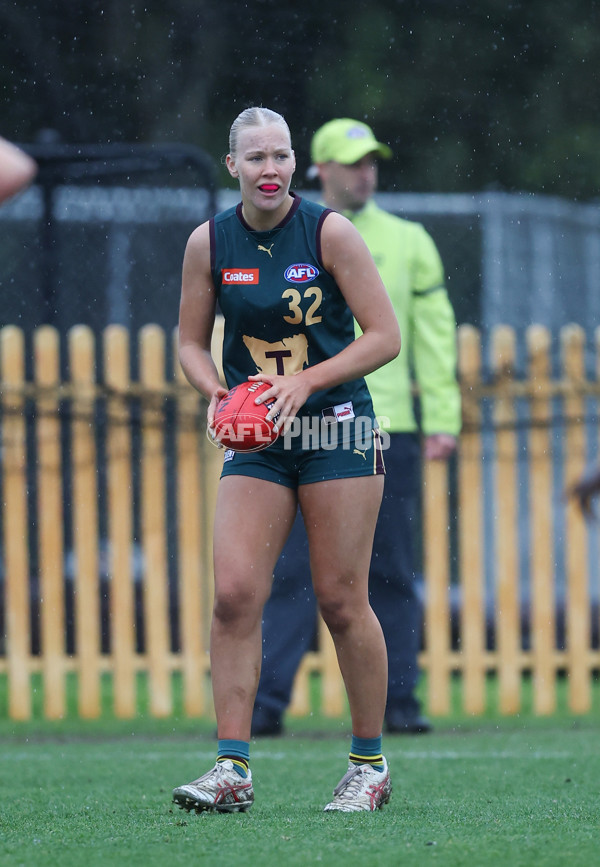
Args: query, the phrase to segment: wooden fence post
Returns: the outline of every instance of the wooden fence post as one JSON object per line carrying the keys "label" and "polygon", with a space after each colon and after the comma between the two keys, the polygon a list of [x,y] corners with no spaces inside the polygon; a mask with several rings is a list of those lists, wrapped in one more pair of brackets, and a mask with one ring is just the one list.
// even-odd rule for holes
{"label": "wooden fence post", "polygon": [[61,427],[57,390],[61,382],[60,365],[60,340],[58,330],[49,326],[41,326],[34,334],[35,381],[38,388],[36,408],[38,563],[40,586],[40,618],[44,692],[44,716],[49,719],[59,719],[65,715],[65,607],[63,526],[64,522],[63,501],[63,473],[61,447]]}
{"label": "wooden fence post", "polygon": [[144,391],[142,414],[142,474],[141,497],[142,535],[144,563],[145,637],[150,679],[150,711],[154,717],[168,716],[172,710],[172,702],[169,661],[170,648],[169,635],[169,603],[166,535],[166,489],[164,444],[165,336],[158,326],[150,324],[143,327],[140,333],[140,378]]}
{"label": "wooden fence post", "polygon": [[1,393],[3,417],[2,444],[3,488],[3,529],[5,585],[5,617],[8,682],[8,711],[11,719],[24,720],[31,716],[30,653],[31,634],[30,625],[29,530],[27,499],[26,433],[23,390],[25,378],[25,346],[23,332],[14,326],[6,326],[0,330],[0,357],[2,373],[2,389]]}
{"label": "wooden fence post", "polygon": [[548,331],[543,326],[535,325],[528,328],[526,337],[529,355],[529,376],[531,383],[529,449],[529,500],[531,533],[530,544],[531,621],[530,629],[533,652],[534,690],[534,707],[537,714],[550,714],[555,710],[556,698],[554,683],[555,670],[554,661],[556,628],[553,549],[552,486],[552,453],[549,429],[551,416],[550,360],[549,356],[550,338]]}
{"label": "wooden fence post", "polygon": [[496,574],[496,588],[495,613],[499,684],[499,701],[501,713],[515,714],[520,709],[521,674],[519,664],[520,644],[518,540],[517,536],[518,516],[517,481],[518,454],[515,424],[516,419],[514,399],[511,395],[515,360],[515,336],[512,328],[502,326],[494,329],[492,336],[492,366],[495,374],[496,394],[493,417],[497,428],[496,441],[495,552]]}
{"label": "wooden fence post", "polygon": [[[567,607],[566,628],[569,677],[569,706],[574,713],[588,712],[591,706],[590,683],[590,668],[591,626],[590,619],[587,560],[587,529],[575,501],[566,503],[566,594]],[[566,423],[564,469],[564,481],[566,486],[572,484],[581,474],[585,466],[586,438],[583,422],[585,414],[584,398],[585,374],[584,354],[585,344],[585,333],[579,325],[570,325],[561,330],[561,340],[563,369],[567,387],[563,404]]]}
{"label": "wooden fence post", "polygon": [[108,560],[110,583],[111,648],[113,666],[113,699],[115,715],[120,718],[132,718],[136,712],[135,652],[136,652],[133,559],[133,491],[131,413],[129,408],[130,378],[130,351],[128,330],[124,326],[112,325],[106,328],[103,335],[103,375],[108,394],[106,402],[107,432],[106,439]]}
{"label": "wooden fence post", "polygon": [[483,589],[484,585],[482,512],[483,506],[481,451],[481,413],[476,390],[480,383],[481,352],[479,335],[475,328],[463,325],[459,331],[459,369],[463,387],[463,432],[461,438],[459,458],[459,507],[460,511],[459,534],[461,598],[461,654],[463,677],[463,697],[464,707],[467,712],[477,714],[483,712],[486,703],[484,645],[485,634]]}
{"label": "wooden fence post", "polygon": [[79,325],[69,330],[69,355],[71,382],[73,388],[71,434],[72,476],[72,517],[75,571],[74,575],[76,640],[79,678],[78,683],[79,711],[82,718],[94,718],[100,715],[100,617],[99,594],[98,497],[95,431],[95,342],[91,328]]}
{"label": "wooden fence post", "polygon": [[423,553],[425,584],[424,628],[425,638],[425,665],[427,672],[428,701],[430,712],[434,714],[447,714],[450,710],[450,656],[451,652],[449,541],[448,467],[446,461],[426,460],[423,464]]}

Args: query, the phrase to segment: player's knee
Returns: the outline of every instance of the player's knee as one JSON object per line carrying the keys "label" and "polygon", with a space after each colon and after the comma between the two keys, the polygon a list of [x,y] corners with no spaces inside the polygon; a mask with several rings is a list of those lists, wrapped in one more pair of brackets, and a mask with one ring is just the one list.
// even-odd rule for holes
{"label": "player's knee", "polygon": [[233,624],[248,620],[255,620],[261,617],[264,599],[259,599],[255,588],[237,587],[230,588],[225,592],[216,593],[213,608],[213,615],[215,619],[223,624]]}
{"label": "player's knee", "polygon": [[344,598],[340,596],[324,596],[319,599],[319,608],[324,621],[329,630],[333,633],[340,633],[346,631],[349,627],[352,621],[352,611],[350,606]]}

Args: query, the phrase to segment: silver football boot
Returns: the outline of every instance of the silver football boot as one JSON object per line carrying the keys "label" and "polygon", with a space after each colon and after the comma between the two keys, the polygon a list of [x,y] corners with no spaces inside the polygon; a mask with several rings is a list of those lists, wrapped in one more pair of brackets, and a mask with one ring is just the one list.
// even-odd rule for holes
{"label": "silver football boot", "polygon": [[173,789],[173,801],[183,809],[190,811],[194,810],[198,813],[205,811],[228,812],[245,812],[251,807],[254,801],[251,771],[246,778],[237,773],[231,760],[216,763],[210,771],[192,782]]}
{"label": "silver football boot", "polygon": [[380,808],[389,801],[392,789],[388,766],[384,757],[383,761],[384,767],[383,771],[378,771],[368,764],[358,765],[350,763],[348,770],[334,790],[332,801],[325,806],[324,811],[354,812],[363,811],[374,811]]}

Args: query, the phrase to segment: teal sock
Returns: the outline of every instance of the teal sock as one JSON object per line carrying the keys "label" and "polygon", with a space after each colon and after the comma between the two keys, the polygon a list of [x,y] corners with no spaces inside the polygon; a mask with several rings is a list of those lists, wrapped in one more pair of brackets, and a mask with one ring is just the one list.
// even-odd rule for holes
{"label": "teal sock", "polygon": [[375,769],[379,771],[383,771],[384,767],[382,751],[382,736],[374,738],[360,738],[352,735],[351,747],[349,757],[350,762],[357,765],[369,764]]}
{"label": "teal sock", "polygon": [[246,778],[248,774],[249,764],[249,742],[230,739],[219,739],[218,746],[217,762],[221,762],[228,759],[231,760],[237,773],[242,777]]}

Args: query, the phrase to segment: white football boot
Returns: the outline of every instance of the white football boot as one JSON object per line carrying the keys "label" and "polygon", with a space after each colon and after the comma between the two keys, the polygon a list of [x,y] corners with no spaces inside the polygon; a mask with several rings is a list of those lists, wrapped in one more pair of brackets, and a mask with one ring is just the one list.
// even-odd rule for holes
{"label": "white football boot", "polygon": [[211,770],[193,782],[178,787],[173,790],[173,801],[183,809],[189,811],[194,810],[198,813],[205,811],[228,812],[245,812],[251,807],[254,801],[251,771],[246,778],[237,773],[231,760],[226,760],[222,762],[217,762]]}
{"label": "white football boot", "polygon": [[384,757],[383,761],[384,767],[383,771],[378,771],[368,764],[358,765],[350,763],[346,773],[334,790],[332,801],[325,806],[324,811],[354,812],[363,811],[374,811],[380,808],[389,801],[392,789],[388,766]]}

